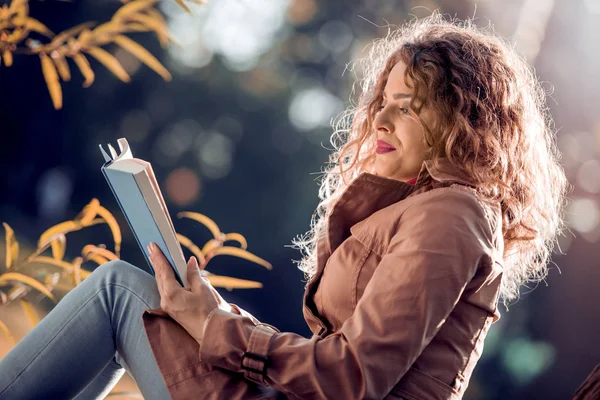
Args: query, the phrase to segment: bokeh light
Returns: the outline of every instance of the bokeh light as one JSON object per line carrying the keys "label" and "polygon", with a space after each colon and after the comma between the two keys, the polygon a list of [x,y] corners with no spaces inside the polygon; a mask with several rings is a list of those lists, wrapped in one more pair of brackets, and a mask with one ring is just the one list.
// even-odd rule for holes
{"label": "bokeh light", "polygon": [[342,102],[334,95],[328,91],[320,87],[314,87],[300,91],[293,96],[289,108],[289,116],[290,120],[295,127],[301,131],[309,131],[321,127],[326,127],[330,125],[332,118],[341,112],[343,108]]}
{"label": "bokeh light", "polygon": [[176,168],[168,176],[165,182],[165,186],[167,194],[169,200],[179,206],[186,206],[194,202],[199,197],[201,188],[200,184],[200,180],[196,172],[188,168]]}

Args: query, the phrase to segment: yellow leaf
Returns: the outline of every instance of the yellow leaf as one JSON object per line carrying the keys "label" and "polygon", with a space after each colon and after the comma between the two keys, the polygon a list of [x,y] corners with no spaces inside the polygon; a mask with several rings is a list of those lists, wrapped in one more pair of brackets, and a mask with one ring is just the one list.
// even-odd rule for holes
{"label": "yellow leaf", "polygon": [[29,33],[23,28],[14,28],[13,32],[4,38],[3,38],[5,42],[13,44],[17,44],[21,42],[26,36]]}
{"label": "yellow leaf", "polygon": [[26,20],[25,27],[26,29],[34,31],[39,33],[49,38],[53,37],[54,33],[49,30],[46,26],[39,21],[33,18],[29,17]]}
{"label": "yellow leaf", "polygon": [[247,247],[247,242],[243,235],[242,235],[238,233],[227,233],[229,234],[225,234],[225,238],[224,238],[223,242],[231,241],[235,241],[239,243],[242,249],[246,249]]}
{"label": "yellow leaf", "polygon": [[216,223],[208,217],[202,214],[193,212],[181,212],[177,214],[177,218],[189,218],[194,220],[202,224],[208,228],[211,232],[216,240],[222,241],[222,235],[220,230]]}
{"label": "yellow leaf", "polygon": [[85,258],[85,260],[89,260],[93,261],[99,265],[101,265],[108,262],[109,260],[102,256],[98,254],[93,253],[89,253]]}
{"label": "yellow leaf", "polygon": [[183,8],[186,12],[191,14],[191,10],[185,4],[183,0],[175,0],[178,5]]}
{"label": "yellow leaf", "polygon": [[140,23],[135,22],[131,22],[127,24],[127,31],[140,32],[148,32],[152,30],[152,29]]}
{"label": "yellow leaf", "polygon": [[[169,41],[173,41],[169,33],[166,22],[159,10],[153,9],[149,9],[146,14],[137,14],[131,17],[131,20],[136,21],[143,26],[150,30],[153,30],[156,34],[162,47],[165,48]],[[132,24],[127,25],[131,26]]]}
{"label": "yellow leaf", "polygon": [[36,326],[39,322],[40,320],[36,311],[33,305],[25,299],[21,298],[20,301],[21,307],[23,310],[31,327],[32,328]]}
{"label": "yellow leaf", "polygon": [[19,17],[25,17],[28,15],[29,9],[28,4],[28,0],[12,0],[12,1],[9,8],[9,13],[17,15]]}
{"label": "yellow leaf", "polygon": [[62,92],[57,72],[52,61],[48,55],[44,53],[40,53],[41,64],[42,66],[42,70],[46,83],[54,105],[55,109],[58,109],[62,108]]}
{"label": "yellow leaf", "polygon": [[51,42],[53,45],[57,45],[63,42],[69,38],[74,36],[78,34],[82,31],[90,28],[94,26],[95,22],[86,22],[75,26],[64,31],[60,33],[53,38]]}
{"label": "yellow leaf", "polygon": [[189,249],[196,257],[200,265],[201,269],[204,267],[205,262],[205,258],[201,250],[188,238],[178,233],[176,235],[181,245]]}
{"label": "yellow leaf", "polygon": [[0,275],[0,283],[11,281],[17,281],[27,285],[39,291],[45,295],[52,300],[56,302],[54,295],[41,283],[33,278],[23,274],[15,272],[8,272]]}
{"label": "yellow leaf", "polygon": [[261,288],[263,287],[262,283],[254,281],[246,280],[224,276],[209,274],[205,276],[214,287],[222,287],[228,289],[226,290],[239,289]]}
{"label": "yellow leaf", "polygon": [[123,67],[115,57],[104,49],[97,47],[92,47],[84,50],[98,60],[101,63],[123,82],[130,82],[130,77]]}
{"label": "yellow leaf", "polygon": [[[70,273],[74,272],[76,268],[75,260],[73,264],[60,260],[56,260],[52,258],[43,256],[39,256],[34,258],[33,258],[31,262],[37,262],[52,265],[63,269]],[[81,269],[81,274],[83,278],[87,278],[91,272]]]}
{"label": "yellow leaf", "polygon": [[84,48],[90,45],[90,41],[95,38],[95,35],[93,35],[91,30],[87,29],[84,29],[78,36],[76,40],[74,39],[72,40],[76,43],[78,43],[80,48]]}
{"label": "yellow leaf", "polygon": [[0,329],[12,344],[15,345],[17,343],[14,337],[4,322],[0,321]]}
{"label": "yellow leaf", "polygon": [[14,232],[8,224],[3,222],[4,230],[5,228],[6,258],[6,268],[10,269],[12,265],[16,262],[19,254],[19,245],[15,237]]}
{"label": "yellow leaf", "polygon": [[98,26],[93,30],[92,34],[95,39],[96,45],[111,42],[113,35],[119,34],[125,30],[125,25],[118,21],[110,21],[102,24]]}
{"label": "yellow leaf", "polygon": [[153,6],[158,0],[134,0],[123,6],[118,9],[113,16],[112,19],[116,21],[122,19],[124,19],[134,14],[138,13],[147,9]]}
{"label": "yellow leaf", "polygon": [[92,221],[97,215],[100,204],[97,198],[93,198],[83,209],[76,217],[75,219],[81,221],[81,223],[86,224]]}
{"label": "yellow leaf", "polygon": [[272,265],[265,260],[245,250],[239,248],[228,246],[224,246],[216,249],[212,251],[209,255],[209,257],[213,257],[219,255],[228,255],[237,257],[245,259],[263,266],[268,269],[272,269]]}
{"label": "yellow leaf", "polygon": [[5,50],[3,54],[4,64],[8,67],[12,66],[13,60],[12,54],[9,50]]}
{"label": "yellow leaf", "polygon": [[107,260],[118,260],[118,257],[112,252],[110,250],[93,245],[89,244],[91,245],[86,245],[82,250],[82,254],[85,258],[86,257],[90,254],[97,254]]}
{"label": "yellow leaf", "polygon": [[63,260],[66,249],[66,237],[63,233],[58,235],[57,234],[55,239],[51,241],[51,249],[53,257],[57,260]]}
{"label": "yellow leaf", "polygon": [[94,72],[91,68],[87,59],[83,54],[79,53],[75,53],[72,57],[80,71],[85,79],[83,83],[83,87],[86,88],[90,86],[94,82],[95,76]]}
{"label": "yellow leaf", "polygon": [[113,38],[113,41],[124,49],[129,52],[161,76],[165,81],[171,81],[172,77],[168,70],[147,50],[136,42],[129,38],[123,35],[118,35]]}
{"label": "yellow leaf", "polygon": [[122,239],[120,228],[116,220],[112,214],[105,208],[101,206],[98,206],[98,215],[108,224],[113,236],[114,244],[115,248],[115,252],[114,252],[117,257],[120,257],[120,251]]}
{"label": "yellow leaf", "polygon": [[217,248],[222,246],[223,244],[222,242],[214,239],[210,239],[204,246],[203,245],[202,252],[205,256],[212,251]]}
{"label": "yellow leaf", "polygon": [[[23,265],[27,264],[30,262],[36,257],[47,249],[56,238],[54,236],[50,238],[45,242],[38,246],[34,253],[30,254],[28,257],[19,264]],[[58,234],[57,236],[64,235],[62,234]]]}
{"label": "yellow leaf", "polygon": [[38,243],[38,247],[42,247],[44,243],[52,238],[52,240],[57,240],[59,237],[53,238],[54,235],[64,234],[75,231],[80,230],[83,228],[106,222],[105,220],[98,218],[84,224],[81,220],[67,221],[63,222],[49,228],[41,234]]}
{"label": "yellow leaf", "polygon": [[64,81],[70,81],[71,76],[68,64],[65,58],[61,55],[60,55],[56,57],[51,57],[57,69],[61,79]]}

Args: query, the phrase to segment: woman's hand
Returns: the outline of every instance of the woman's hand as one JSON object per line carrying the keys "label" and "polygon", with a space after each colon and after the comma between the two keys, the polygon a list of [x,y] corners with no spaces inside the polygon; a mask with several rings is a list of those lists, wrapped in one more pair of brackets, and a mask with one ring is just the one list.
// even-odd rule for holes
{"label": "woman's hand", "polygon": [[211,285],[208,280],[202,277],[196,257],[191,257],[187,264],[187,275],[188,285],[184,289],[176,279],[174,272],[168,261],[156,244],[152,243],[148,246],[151,264],[155,271],[158,288],[161,298],[160,307],[166,312],[178,323],[200,344],[202,339],[204,323],[212,310],[219,308],[231,312],[231,308]]}

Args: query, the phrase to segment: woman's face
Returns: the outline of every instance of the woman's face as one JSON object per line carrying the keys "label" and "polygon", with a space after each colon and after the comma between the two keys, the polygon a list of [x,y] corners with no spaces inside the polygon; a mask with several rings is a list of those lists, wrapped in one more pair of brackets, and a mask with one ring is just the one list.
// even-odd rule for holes
{"label": "woman's face", "polygon": [[[373,125],[377,136],[376,157],[374,165],[374,173],[380,176],[403,181],[408,181],[417,177],[423,162],[426,158],[426,152],[428,148],[425,142],[423,126],[408,112],[412,94],[412,90],[407,87],[404,81],[404,73],[406,66],[401,60],[394,66],[389,75],[383,94],[383,100],[381,108],[375,117]],[[424,106],[419,116],[428,124],[428,112]]]}

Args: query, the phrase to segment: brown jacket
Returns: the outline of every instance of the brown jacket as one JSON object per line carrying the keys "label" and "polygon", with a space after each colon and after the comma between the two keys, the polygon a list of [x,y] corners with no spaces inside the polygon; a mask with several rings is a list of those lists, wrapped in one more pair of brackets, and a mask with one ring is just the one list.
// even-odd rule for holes
{"label": "brown jacket", "polygon": [[[202,347],[160,309],[146,310],[143,316],[145,331],[173,400],[286,398],[293,399],[402,399],[414,400],[459,399],[463,396],[474,368],[482,352],[484,339],[491,324],[499,318],[497,307],[502,271],[503,244],[499,206],[480,200],[469,186],[469,180],[456,174],[446,162],[436,170],[430,162],[425,162],[415,186],[399,181],[364,173],[352,182],[336,204],[329,217],[327,235],[319,241],[317,271],[307,286],[304,297],[304,317],[314,335],[309,338],[276,330],[235,306],[236,315],[217,309],[210,314],[204,326]],[[429,175],[439,187],[423,192],[419,190]]]}

